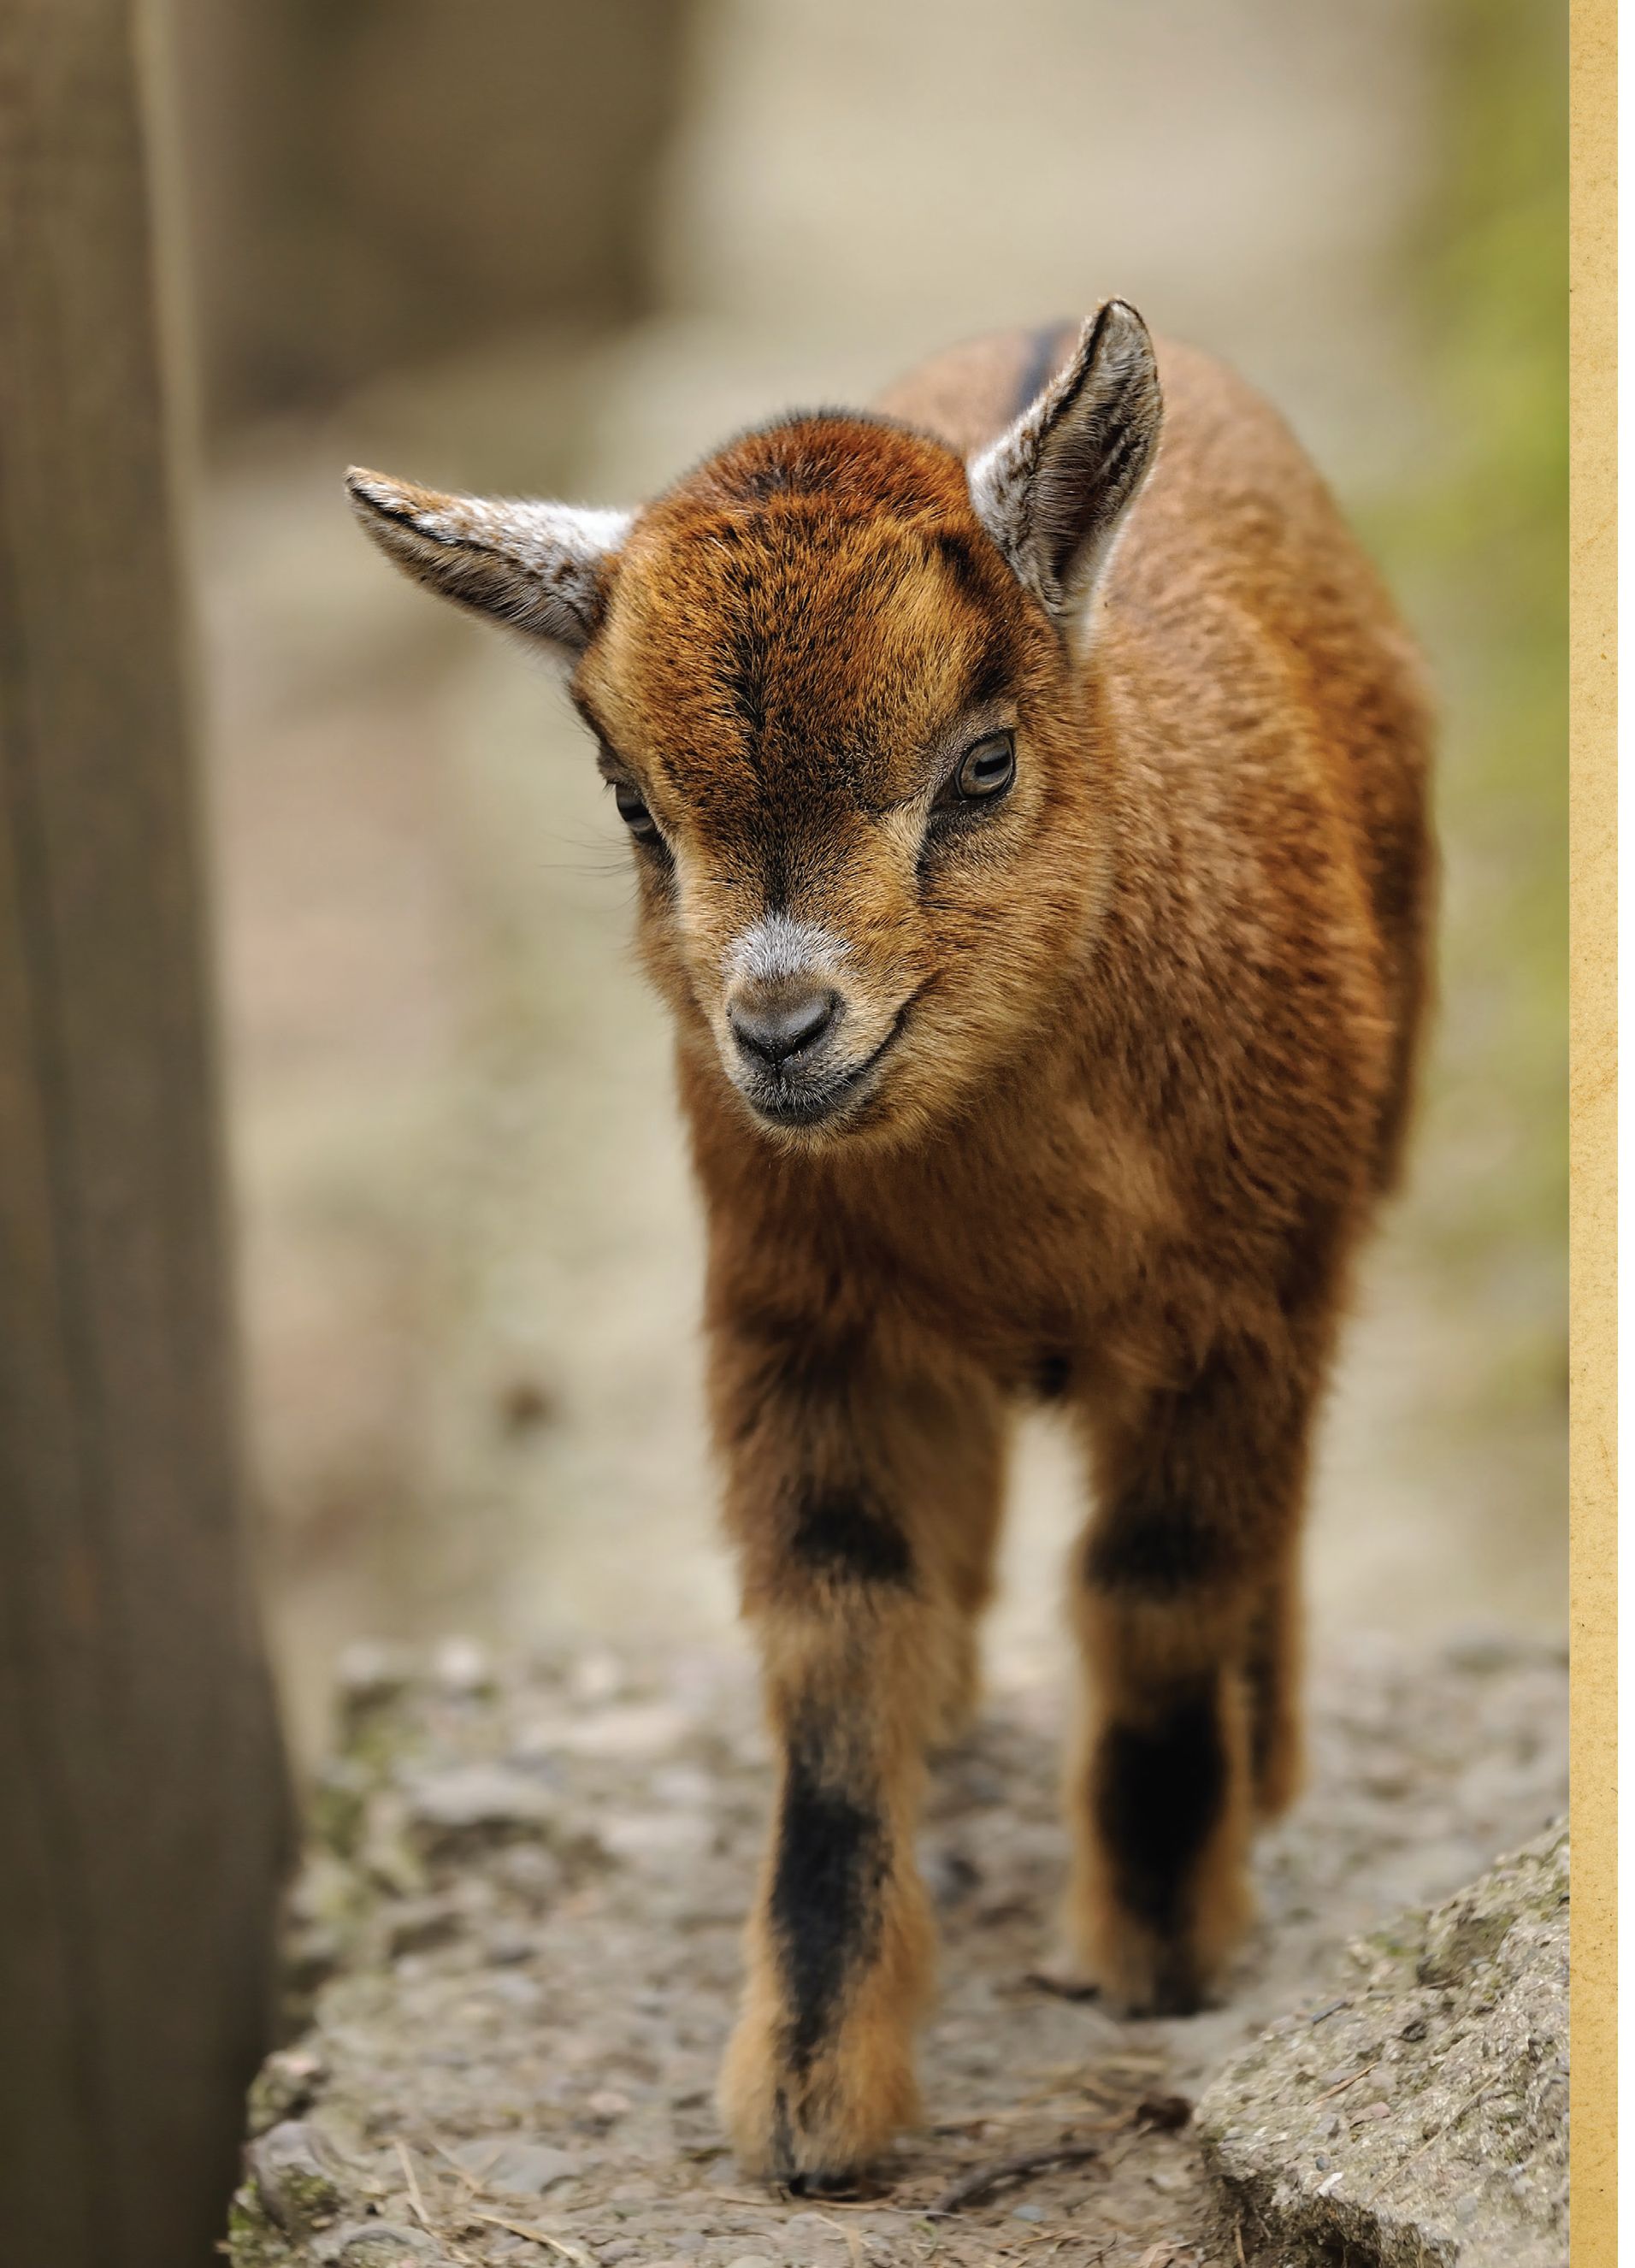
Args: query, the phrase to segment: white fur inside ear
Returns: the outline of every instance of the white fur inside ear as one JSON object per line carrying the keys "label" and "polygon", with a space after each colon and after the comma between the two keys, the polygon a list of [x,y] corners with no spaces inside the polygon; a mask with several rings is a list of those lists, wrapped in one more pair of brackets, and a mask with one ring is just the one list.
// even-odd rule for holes
{"label": "white fur inside ear", "polygon": [[1151,338],[1136,311],[1116,300],[1108,302],[1082,332],[1075,354],[1005,432],[968,464],[968,483],[975,511],[1018,577],[1064,630],[1081,620],[1086,602],[1108,565],[1127,514],[1157,452],[1163,406]]}
{"label": "white fur inside ear", "polygon": [[523,632],[572,650],[582,649],[593,630],[608,570],[629,535],[633,512],[543,501],[478,497],[430,490],[355,469],[347,481],[354,507],[368,533],[405,571],[447,598],[505,622]]}
{"label": "white fur inside ear", "polygon": [[1036,457],[1043,395],[968,466],[968,482],[975,511],[1000,549],[1036,596],[1048,604],[1046,593],[1036,578],[1027,541],[1028,482]]}
{"label": "white fur inside ear", "polygon": [[554,503],[506,500],[490,504],[490,541],[571,609],[587,639],[594,624],[605,570],[627,538],[635,516],[631,512]]}

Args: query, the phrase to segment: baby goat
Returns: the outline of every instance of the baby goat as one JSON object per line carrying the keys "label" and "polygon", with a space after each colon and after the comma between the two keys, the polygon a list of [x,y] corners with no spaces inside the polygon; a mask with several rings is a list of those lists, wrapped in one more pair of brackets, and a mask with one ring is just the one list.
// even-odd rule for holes
{"label": "baby goat", "polygon": [[713,1426],[779,1760],[776,1816],[748,1935],[748,1984],[721,2093],[744,2166],[809,2191],[846,2184],[917,2112],[912,2036],[932,1970],[932,1925],[913,1855],[927,1746],[957,1732],[970,1708],[1013,1411],[1031,1394],[1061,1402],[1083,1440],[1095,1504],[1070,1568],[1086,1697],[1066,1795],[1075,1848],[1068,1918],[1088,1976],[1121,2010],[1196,2008],[1245,1925],[1249,1828],[1287,1801],[1298,1775],[1298,1547],[1311,1438],[1352,1250],[1398,1164],[1425,981],[1427,708],[1413,651],[1320,481],[1277,416],[1235,377],[1109,301],[1088,325],[984,341],[932,363],[869,414],[795,414],[742,436],[635,513],[453,497],[356,472],[350,487],[364,526],[416,578],[559,650],[635,853],[644,965],[675,1012],[679,1081],[710,1226],[706,1312]]}

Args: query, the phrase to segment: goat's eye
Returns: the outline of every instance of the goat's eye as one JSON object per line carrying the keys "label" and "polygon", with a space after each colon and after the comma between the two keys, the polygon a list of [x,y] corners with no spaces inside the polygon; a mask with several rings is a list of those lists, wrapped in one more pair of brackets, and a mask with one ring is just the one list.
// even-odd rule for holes
{"label": "goat's eye", "polygon": [[964,752],[950,783],[959,799],[977,800],[996,797],[1009,788],[1015,777],[1016,765],[1013,736],[1008,732],[986,736]]}
{"label": "goat's eye", "polygon": [[655,844],[660,840],[659,831],[644,800],[632,785],[622,780],[614,784],[614,792],[616,809],[635,840],[644,844]]}

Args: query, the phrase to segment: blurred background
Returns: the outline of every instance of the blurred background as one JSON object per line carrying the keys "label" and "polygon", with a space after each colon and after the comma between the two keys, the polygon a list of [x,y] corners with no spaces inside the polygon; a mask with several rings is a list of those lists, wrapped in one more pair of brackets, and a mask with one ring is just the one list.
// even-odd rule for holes
{"label": "blurred background", "polygon": [[[1441,996],[1412,1182],[1369,1257],[1324,1440],[1310,1570],[1315,1617],[1419,1628],[1489,1622],[1558,1631],[1565,1618],[1565,17],[1554,0],[598,0],[173,1],[171,180],[183,217],[200,467],[193,528],[210,724],[209,793],[254,1462],[275,1646],[299,1749],[313,1752],[335,1651],[358,1633],[725,1638],[733,1608],[702,1440],[694,1329],[700,1256],[660,1015],[630,965],[629,855],[559,687],[504,641],[414,593],[355,534],[338,483],[353,460],[440,485],[635,500],[742,423],[799,402],[863,401],[910,362],[975,331],[1087,311],[1109,292],[1237,364],[1278,402],[1339,491],[1428,650],[1446,712],[1439,814],[1447,867]],[[1009,1675],[1049,1675],[1079,1480],[1042,1420],[1024,1443],[995,1655]]]}

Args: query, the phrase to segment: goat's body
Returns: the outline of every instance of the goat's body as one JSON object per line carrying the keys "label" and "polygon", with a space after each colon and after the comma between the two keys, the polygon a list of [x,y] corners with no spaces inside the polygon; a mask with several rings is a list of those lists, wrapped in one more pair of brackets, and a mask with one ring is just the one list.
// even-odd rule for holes
{"label": "goat's body", "polygon": [[[1281,1303],[1315,1241],[1344,1247],[1396,1172],[1422,1008],[1430,875],[1424,808],[1430,725],[1417,660],[1374,576],[1310,464],[1271,409],[1221,364],[1183,347],[1160,350],[1167,406],[1164,447],[1112,561],[1092,652],[1099,730],[1087,750],[1116,850],[1095,922],[1062,969],[1034,1042],[932,1139],[884,1155],[771,1158],[709,1071],[683,1079],[707,1185],[736,1282],[747,1270],[770,1309],[811,1300],[828,1326],[849,1306],[873,1328],[927,1336],[1008,1389],[1116,1373],[1180,1381],[1219,1328],[1282,1334]],[[968,450],[988,442],[1072,345],[1071,330],[986,339],[927,366],[885,397],[889,412]]]}
{"label": "goat's body", "polygon": [[362,475],[354,490],[375,534],[413,573],[578,655],[573,688],[638,847],[644,956],[677,1015],[680,1079],[710,1226],[707,1320],[713,1425],[780,1763],[776,1825],[748,1934],[749,1984],[721,2100],[745,2165],[803,2185],[847,2181],[914,2112],[913,2020],[928,1988],[932,1929],[912,1852],[926,1746],[969,1707],[1013,1410],[1031,1394],[1058,1398],[1082,1438],[1095,1498],[1072,1565],[1070,1600],[1086,1662],[1086,1705],[1066,1790],[1076,1852],[1067,1918],[1087,1970],[1123,2007],[1179,2012],[1198,2005],[1243,1925],[1250,1824],[1288,1800],[1298,1772],[1298,1554],[1309,1445],[1353,1248],[1398,1162],[1425,982],[1427,713],[1411,649],[1322,483],[1276,415],[1229,372],[1186,349],[1153,350],[1134,312],[1111,302],[1086,328],[982,341],[927,366],[886,398],[884,418],[794,417],[741,438],[633,516],[441,497]]}
{"label": "goat's body", "polygon": [[[1089,1974],[1123,2006],[1187,2009],[1209,1985],[1242,1926],[1249,1827],[1285,1803],[1299,1779],[1299,1543],[1308,1448],[1353,1248],[1397,1165],[1425,987],[1427,709],[1413,652],[1321,482],[1271,409],[1204,356],[1164,353],[1165,446],[1113,557],[1083,669],[1084,750],[1110,850],[1078,946],[1064,951],[1029,1040],[922,1140],[880,1152],[770,1155],[683,1031],[681,1076],[711,1222],[714,1401],[749,1610],[762,1623],[774,1719],[798,1756],[803,1714],[825,1693],[832,1754],[866,1694],[873,1764],[838,1774],[912,1817],[919,1739],[958,1721],[974,1690],[973,1621],[988,1594],[1011,1409],[1032,1392],[1063,1400],[1081,1432],[1099,1497],[1075,1561],[1071,1607],[1086,1654],[1087,1704],[1066,1784],[1078,1846],[1067,1921]],[[854,1928],[879,1933],[874,1960],[803,1976],[790,1947],[834,1933],[833,1918],[779,1909],[777,1881],[802,1869],[829,1884],[873,1862],[800,1822],[792,1762],[768,1902],[751,1927],[751,1987],[722,2098],[746,2161],[809,2180],[866,2159],[915,2100],[902,2043],[926,1976],[928,1923],[911,1884],[892,1876]],[[1025,337],[963,350],[895,391],[887,410],[968,451],[987,443],[1039,379],[1040,342]],[[819,1440],[790,1462],[786,1403],[827,1405]],[[810,2063],[788,2050],[791,1992],[825,2047]],[[833,1619],[829,1668],[799,1673],[815,1617]]]}

